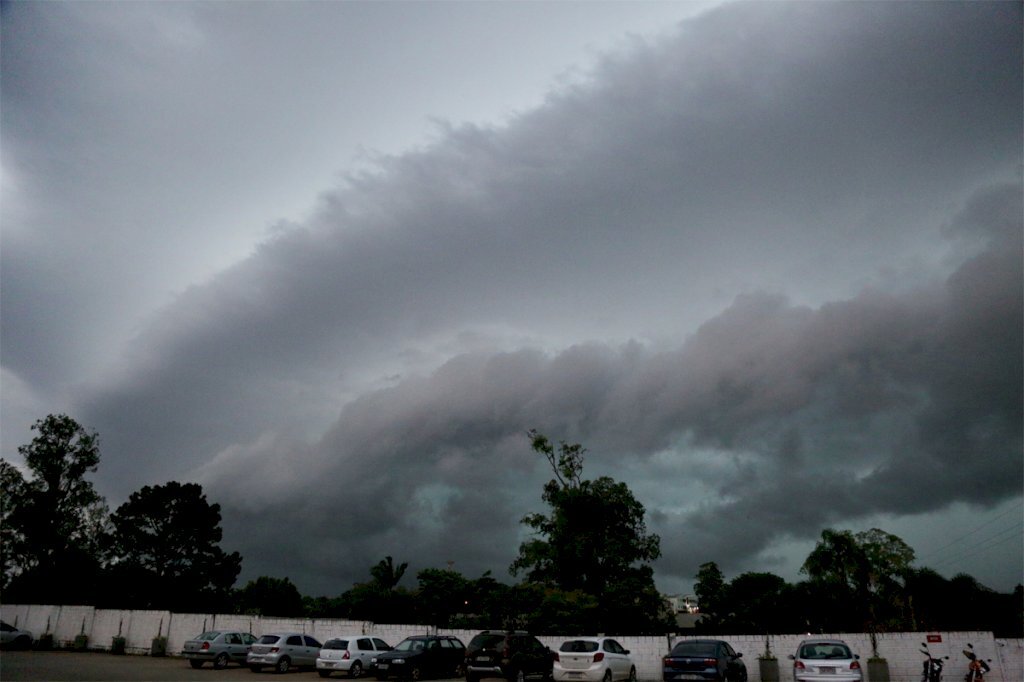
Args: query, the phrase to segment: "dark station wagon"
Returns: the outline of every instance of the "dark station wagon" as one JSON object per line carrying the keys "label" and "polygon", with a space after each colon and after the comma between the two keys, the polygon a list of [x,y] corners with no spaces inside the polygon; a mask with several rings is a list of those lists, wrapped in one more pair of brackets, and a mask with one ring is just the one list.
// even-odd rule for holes
{"label": "dark station wagon", "polygon": [[743,654],[737,653],[726,641],[697,639],[680,641],[676,644],[668,655],[663,658],[663,682],[676,682],[687,680],[714,682],[745,682],[747,678],[746,666],[740,659]]}

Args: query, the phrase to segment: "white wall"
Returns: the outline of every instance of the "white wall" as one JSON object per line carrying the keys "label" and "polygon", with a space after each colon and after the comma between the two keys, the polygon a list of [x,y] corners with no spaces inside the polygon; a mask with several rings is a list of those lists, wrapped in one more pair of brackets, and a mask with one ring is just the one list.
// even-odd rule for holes
{"label": "white wall", "polygon": [[[0,617],[6,622],[31,631],[36,635],[53,633],[56,646],[69,646],[78,634],[88,635],[90,649],[109,650],[114,636],[125,636],[127,653],[148,654],[154,637],[168,636],[168,655],[179,655],[184,642],[207,629],[236,629],[256,634],[284,630],[304,632],[322,641],[344,634],[371,634],[393,645],[410,635],[431,634],[452,634],[467,642],[477,631],[437,629],[431,626],[411,624],[385,624],[337,619],[280,618],[223,614],[182,614],[160,611],[101,610],[86,606],[16,605],[0,604]],[[1024,680],[1024,639],[995,640],[990,632],[924,633],[885,633],[877,635],[878,655],[888,661],[891,682],[916,682],[920,680],[923,655],[918,651],[928,635],[941,637],[941,642],[928,644],[934,656],[949,655],[943,679],[959,680],[966,671],[966,659],[961,652],[970,641],[979,657],[991,660],[992,673],[986,677],[986,682],[1019,682]],[[661,659],[676,641],[694,637],[688,635],[657,637],[616,637],[631,652],[641,680],[661,680]],[[765,649],[765,635],[723,636],[743,656],[751,682],[761,682],[757,658]],[[792,680],[789,656],[805,635],[772,635],[767,638],[773,654],[778,658],[782,681]],[[831,634],[844,640],[860,655],[868,682],[866,661],[872,654],[869,634],[861,633]],[[556,650],[565,637],[538,635],[540,641]]]}

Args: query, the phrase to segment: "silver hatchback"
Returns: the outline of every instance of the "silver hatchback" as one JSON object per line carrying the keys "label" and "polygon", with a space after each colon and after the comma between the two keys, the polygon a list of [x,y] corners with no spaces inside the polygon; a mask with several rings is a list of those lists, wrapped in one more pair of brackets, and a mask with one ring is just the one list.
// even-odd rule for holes
{"label": "silver hatchback", "polygon": [[861,682],[863,678],[858,655],[854,654],[844,640],[834,639],[809,639],[801,642],[795,655],[788,656],[794,662],[793,674],[795,682]]}
{"label": "silver hatchback", "polygon": [[251,646],[246,663],[252,672],[258,672],[265,667],[273,667],[276,672],[283,673],[294,667],[314,667],[322,644],[312,636],[294,632],[265,633]]}

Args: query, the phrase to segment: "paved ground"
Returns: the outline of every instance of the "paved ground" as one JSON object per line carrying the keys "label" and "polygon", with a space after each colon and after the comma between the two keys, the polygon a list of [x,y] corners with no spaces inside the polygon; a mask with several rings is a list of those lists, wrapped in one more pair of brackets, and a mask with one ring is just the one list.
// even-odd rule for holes
{"label": "paved ground", "polygon": [[[147,656],[117,656],[103,652],[94,653],[14,651],[1,651],[0,656],[0,681],[9,682],[24,680],[54,682],[168,682],[202,680],[209,682],[244,679],[250,682],[280,680],[290,680],[294,682],[320,680],[315,670],[292,671],[284,675],[276,675],[268,670],[256,675],[246,668],[232,665],[224,670],[214,670],[208,665],[198,670],[192,669],[187,661],[181,658],[155,658]],[[438,682],[465,682],[462,680],[439,680]],[[336,674],[329,679],[347,679]]]}

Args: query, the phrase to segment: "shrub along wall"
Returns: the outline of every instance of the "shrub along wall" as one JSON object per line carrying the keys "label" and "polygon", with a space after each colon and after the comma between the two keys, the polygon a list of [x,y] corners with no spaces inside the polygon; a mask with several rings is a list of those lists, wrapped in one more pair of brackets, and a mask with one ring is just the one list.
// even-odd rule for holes
{"label": "shrub along wall", "polygon": [[[218,629],[237,629],[259,635],[265,632],[286,630],[304,632],[322,641],[342,634],[373,634],[393,645],[407,636],[419,634],[453,634],[467,643],[476,631],[438,629],[431,626],[410,624],[384,624],[336,619],[295,619],[223,614],[183,614],[161,611],[104,610],[86,606],[36,605],[15,605],[1,604],[0,618],[10,624],[30,630],[37,638],[44,633],[52,633],[55,647],[71,647],[77,636],[86,635],[90,650],[110,650],[114,637],[125,637],[125,651],[130,654],[150,654],[153,638],[167,637],[167,655],[179,656],[184,642],[205,630]],[[928,635],[942,639],[929,645],[934,655],[949,655],[943,677],[950,680],[960,679],[966,671],[966,659],[961,653],[969,641],[982,658],[991,659],[992,673],[986,677],[986,682],[1017,682],[1024,679],[1024,640],[995,640],[991,632],[927,633],[885,633],[877,635],[878,655],[888,661],[890,682],[916,682],[920,680],[923,657],[918,651]],[[661,680],[661,658],[675,642],[694,637],[688,634],[660,637],[615,636],[631,652],[641,681]],[[765,650],[765,635],[724,636],[744,658],[750,682],[760,682],[758,658]],[[772,652],[778,659],[782,681],[792,680],[791,663],[788,658],[804,635],[775,635],[767,637]],[[865,632],[834,635],[847,641],[861,659],[868,682],[866,661],[872,654],[870,638]],[[566,637],[538,635],[539,639],[554,650]]]}

